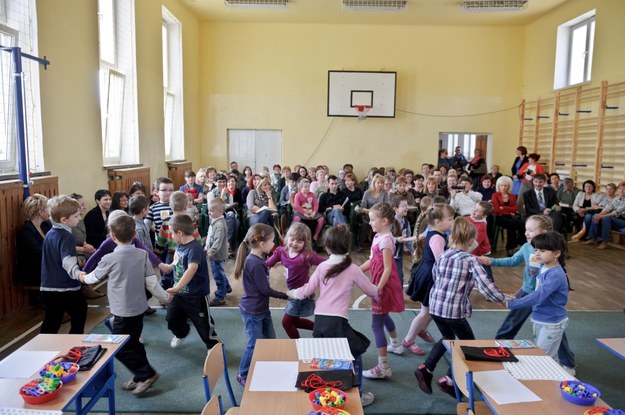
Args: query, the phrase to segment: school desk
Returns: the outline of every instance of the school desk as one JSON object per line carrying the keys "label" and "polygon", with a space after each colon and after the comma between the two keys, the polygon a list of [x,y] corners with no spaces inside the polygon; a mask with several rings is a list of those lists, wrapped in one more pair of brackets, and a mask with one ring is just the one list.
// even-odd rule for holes
{"label": "school desk", "polygon": [[[565,400],[561,395],[559,381],[547,380],[521,380],[519,381],[542,400],[533,402],[514,403],[499,405],[485,391],[481,390],[479,382],[474,379],[474,383],[480,391],[482,397],[494,414],[503,415],[570,415],[581,415],[591,407],[576,405]],[[452,360],[457,357],[464,359],[464,355],[459,346],[490,347],[498,347],[494,340],[455,340],[445,342],[446,347],[452,351]],[[468,370],[474,373],[481,371],[503,370],[503,364],[499,362],[471,361],[465,360]],[[540,348],[513,349],[513,355],[524,355],[547,356]],[[595,406],[609,406],[600,399],[597,399]]]}
{"label": "school desk", "polygon": [[[254,374],[255,367],[257,362],[282,362],[286,361],[297,362],[299,371],[311,371],[309,364],[299,362],[295,340],[289,339],[259,339],[256,343],[246,384],[239,409],[239,415],[256,415],[260,413],[275,414],[305,414],[313,409],[306,393],[302,389],[294,392],[268,392],[250,391],[250,387]],[[363,414],[358,388],[354,387],[347,393],[347,403],[344,409],[352,415],[359,415]]]}
{"label": "school desk", "polygon": [[[100,398],[108,398],[109,415],[115,415],[115,405],[114,386],[116,375],[114,368],[114,356],[129,337],[125,335],[120,343],[100,343],[107,350],[89,371],[79,371],[75,380],[68,384],[63,386],[58,396],[49,402],[38,405],[30,405],[25,403],[19,393],[19,388],[30,380],[39,377],[38,371],[28,378],[10,378],[10,373],[0,373],[0,408],[9,408],[16,409],[15,413],[22,413],[27,414],[34,410],[55,412],[66,411],[74,404],[76,415],[86,415]],[[40,334],[17,350],[19,351],[59,351],[62,355],[75,346],[94,346],[98,343],[85,343],[81,340],[86,336],[82,334]],[[48,362],[41,362],[42,367]],[[83,399],[89,400],[83,403]]]}
{"label": "school desk", "polygon": [[614,354],[621,359],[625,360],[625,338],[600,338],[596,339],[597,343],[598,343],[606,349]]}

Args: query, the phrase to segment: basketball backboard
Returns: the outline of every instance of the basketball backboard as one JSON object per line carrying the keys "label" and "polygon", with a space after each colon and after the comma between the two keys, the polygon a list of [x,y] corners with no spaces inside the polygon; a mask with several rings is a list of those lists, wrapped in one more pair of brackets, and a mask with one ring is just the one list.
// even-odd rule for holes
{"label": "basketball backboard", "polygon": [[358,117],[358,112],[355,107],[362,106],[371,107],[366,117],[386,117],[391,118],[395,117],[396,87],[396,72],[343,71],[337,71],[329,70],[328,75],[328,105],[327,116]]}

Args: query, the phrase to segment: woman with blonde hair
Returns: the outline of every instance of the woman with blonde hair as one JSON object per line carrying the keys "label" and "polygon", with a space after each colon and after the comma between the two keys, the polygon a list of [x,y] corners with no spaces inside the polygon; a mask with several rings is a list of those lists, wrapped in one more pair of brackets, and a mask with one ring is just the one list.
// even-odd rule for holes
{"label": "woman with blonde hair", "polygon": [[263,178],[258,181],[255,189],[249,191],[246,201],[248,212],[248,223],[250,227],[258,223],[263,223],[273,227],[274,223],[273,215],[277,213],[277,208],[273,196],[272,188],[268,178]]}

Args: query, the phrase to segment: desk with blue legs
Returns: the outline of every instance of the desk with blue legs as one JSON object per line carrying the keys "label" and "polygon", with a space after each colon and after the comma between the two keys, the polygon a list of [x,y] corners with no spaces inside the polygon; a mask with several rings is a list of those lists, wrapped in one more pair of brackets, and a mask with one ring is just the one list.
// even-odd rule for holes
{"label": "desk with blue legs", "polygon": [[599,344],[612,353],[621,359],[625,360],[625,338],[600,338],[595,340]]}
{"label": "desk with blue legs", "polygon": [[[39,377],[38,373],[34,373],[28,378],[8,378],[10,374],[0,373],[0,408],[7,409],[17,409],[16,413],[20,412],[27,413],[32,410],[56,412],[67,411],[74,405],[76,415],[87,415],[100,398],[108,398],[108,411],[110,415],[115,415],[115,403],[114,386],[116,375],[114,368],[114,357],[117,352],[127,340],[127,335],[121,342],[116,344],[105,343],[100,344],[107,350],[90,371],[79,371],[75,381],[63,386],[58,397],[46,403],[38,405],[30,405],[25,403],[19,393],[19,389],[31,379]],[[86,335],[54,334],[40,334],[20,348],[19,351],[59,351],[62,355],[75,346],[95,346],[97,343],[85,343],[81,341]],[[42,367],[48,362],[41,362]],[[88,399],[85,403],[82,399]]]}
{"label": "desk with blue legs", "polygon": [[[520,380],[521,383],[538,396],[542,400],[535,402],[514,403],[506,404],[498,404],[486,393],[480,390],[482,397],[494,414],[501,415],[581,415],[591,407],[576,405],[565,400],[560,394],[559,381],[547,380]],[[494,340],[454,340],[456,341],[445,341],[447,349],[452,351],[452,365],[455,358],[464,359],[464,354],[459,346],[490,347],[497,347]],[[480,371],[503,370],[503,364],[499,362],[473,361],[464,360],[468,370],[474,373]],[[528,355],[547,356],[544,352],[538,348],[530,349],[513,349],[513,353],[517,355]],[[609,406],[599,398],[594,406]],[[474,380],[475,385],[480,388],[479,382]]]}

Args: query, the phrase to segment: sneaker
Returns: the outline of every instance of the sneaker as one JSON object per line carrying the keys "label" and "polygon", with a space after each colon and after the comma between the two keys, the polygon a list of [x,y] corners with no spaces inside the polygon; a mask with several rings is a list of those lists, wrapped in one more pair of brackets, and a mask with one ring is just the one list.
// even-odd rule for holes
{"label": "sneaker", "polygon": [[214,299],[210,301],[209,305],[212,307],[218,306],[222,306],[226,304],[226,300],[225,299],[221,299],[215,298]]}
{"label": "sneaker", "polygon": [[574,367],[570,367],[562,365],[562,367],[567,373],[573,377],[577,376],[576,375],[576,369]]}
{"label": "sneaker", "polygon": [[157,381],[160,376],[157,372],[153,376],[143,381],[139,382],[136,383],[136,387],[133,389],[132,393],[136,395],[142,394],[144,392],[148,389]]}
{"label": "sneaker", "polygon": [[606,242],[604,241],[602,241],[597,247],[597,249],[602,250],[606,249],[608,246]]}
{"label": "sneaker", "polygon": [[247,385],[246,384],[247,377],[240,374],[237,374],[236,377],[236,381],[243,386]]}
{"label": "sneaker", "polygon": [[431,385],[433,374],[428,371],[426,367],[422,364],[413,372],[419,384],[419,388],[424,392],[428,394],[432,394],[432,389]]}
{"label": "sneaker", "polygon": [[177,348],[182,344],[186,337],[184,338],[179,338],[175,336],[174,336],[171,341],[170,344],[171,348]]}
{"label": "sneaker", "polygon": [[418,334],[418,336],[424,340],[429,343],[435,343],[435,341],[434,339],[427,330],[421,330]]}
{"label": "sneaker", "polygon": [[110,318],[105,318],[104,323],[105,327],[111,332],[113,332],[112,325],[112,321],[113,317],[108,317]]}
{"label": "sneaker", "polygon": [[437,384],[439,390],[449,395],[455,399],[457,398],[456,395],[454,386],[449,384],[448,381],[447,377],[442,377],[442,378],[438,380]]}
{"label": "sneaker", "polygon": [[387,351],[394,354],[398,355],[402,355],[404,351],[404,348],[402,344],[397,344],[399,345],[395,346],[391,343],[389,343],[387,347]]}
{"label": "sneaker", "polygon": [[424,350],[415,343],[414,342],[410,343],[405,340],[402,341],[402,346],[407,349],[412,353],[416,355],[424,355],[426,354],[425,350]]}
{"label": "sneaker", "polygon": [[361,396],[360,397],[362,406],[364,407],[369,405],[373,403],[374,401],[374,394],[370,392],[362,392]]}
{"label": "sneaker", "polygon": [[384,369],[377,365],[371,369],[363,371],[362,376],[366,378],[373,379],[390,379],[392,375],[392,371],[390,367]]}
{"label": "sneaker", "polygon": [[122,382],[121,388],[122,390],[129,391],[134,390],[137,386],[137,382],[136,382],[132,379],[123,383]]}

